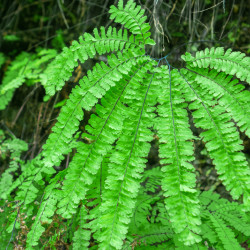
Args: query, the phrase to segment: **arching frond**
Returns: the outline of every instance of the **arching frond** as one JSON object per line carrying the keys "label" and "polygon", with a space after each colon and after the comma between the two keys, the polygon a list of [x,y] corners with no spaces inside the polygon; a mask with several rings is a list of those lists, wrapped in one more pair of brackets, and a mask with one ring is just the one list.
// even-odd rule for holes
{"label": "arching frond", "polygon": [[[57,120],[57,122],[53,128],[53,132],[49,137],[43,148],[44,165],[50,167],[54,165],[58,165],[63,158],[62,155],[67,153],[71,150],[68,146],[73,134],[75,133],[79,126],[79,122],[83,119],[83,113],[82,109],[89,110],[97,103],[98,99],[104,96],[106,92],[120,80],[126,74],[130,71],[131,67],[140,61],[143,56],[143,51],[138,50],[133,52],[129,51],[123,54],[119,53],[117,58],[115,55],[108,57],[109,66],[102,62],[94,67],[92,71],[89,71],[87,76],[83,77],[78,86],[74,88],[66,104],[62,109]],[[143,60],[147,60],[144,56]]]}
{"label": "arching frond", "polygon": [[154,85],[151,86],[154,75],[145,76],[144,85],[140,86],[137,82],[133,82],[132,91],[127,92],[124,101],[126,103],[130,106],[130,102],[135,98],[134,104],[127,112],[128,118],[125,119],[122,133],[110,158],[109,170],[108,171],[109,175],[106,180],[105,185],[105,189],[102,196],[103,200],[100,210],[101,214],[100,225],[101,230],[99,240],[101,249],[112,248],[121,249],[125,235],[126,235],[137,195],[143,170],[145,167],[146,159],[143,158],[148,154],[150,147],[149,143],[153,138],[152,133],[148,128],[153,125],[152,120],[155,115],[151,112],[156,108],[152,107],[156,104],[156,98],[153,94]]}
{"label": "arching frond", "polygon": [[[88,134],[83,135],[88,139],[92,141],[91,145],[82,143],[79,149],[78,148],[79,156],[77,154],[74,158],[71,165],[69,166],[71,170],[66,177],[63,188],[63,198],[58,205],[60,208],[58,212],[61,213],[65,217],[71,216],[72,213],[75,213],[75,209],[80,200],[84,199],[85,195],[89,188],[88,186],[92,184],[100,167],[104,157],[111,149],[113,144],[120,134],[123,127],[123,121],[127,114],[127,110],[122,103],[126,97],[125,93],[130,91],[132,84],[139,84],[135,79],[136,76],[143,76],[151,64],[146,65],[144,62],[143,67],[138,68],[135,66],[130,76],[127,80],[119,82],[119,86],[114,88],[109,91],[107,96],[103,99],[102,104],[97,106],[97,112],[98,116],[94,115],[93,114],[89,122],[90,126],[86,127]],[[73,186],[72,183],[76,183]],[[142,77],[140,81],[142,81]]]}
{"label": "arching frond", "polygon": [[44,71],[51,59],[54,59],[57,53],[54,49],[45,50],[45,49],[40,50],[38,49],[36,54],[26,53],[28,52],[23,52],[16,57],[12,62],[10,66],[8,66],[7,70],[3,78],[3,80],[0,86],[0,110],[3,110],[8,104],[11,100],[16,89],[24,83],[29,80],[30,81],[30,85],[40,81],[42,81]]}
{"label": "arching frond", "polygon": [[195,186],[195,180],[194,169],[190,162],[194,160],[193,153],[193,146],[191,141],[194,137],[189,127],[187,114],[185,101],[182,96],[182,79],[175,70],[171,71],[165,67],[162,67],[159,71],[158,78],[162,83],[159,99],[160,104],[157,109],[159,116],[156,123],[156,127],[158,131],[160,139],[159,155],[162,160],[161,160],[163,174],[162,187],[164,192],[166,208],[170,216],[175,232],[179,234],[181,240],[190,245],[191,245],[202,240],[198,235],[200,231],[199,226],[201,224],[199,214],[199,203]]}
{"label": "arching frond", "polygon": [[232,52],[232,49],[228,49],[225,53],[223,47],[214,48],[208,49],[207,47],[204,51],[200,51],[196,53],[194,58],[190,53],[186,52],[187,53],[181,57],[187,63],[187,67],[194,67],[205,68],[209,67],[218,71],[222,71],[230,75],[236,75],[240,80],[250,82],[250,73],[249,75],[250,67],[250,58],[243,53],[239,52]]}
{"label": "arching frond", "polygon": [[189,109],[195,110],[192,114],[194,118],[195,127],[196,126],[206,130],[200,135],[206,143],[206,147],[214,163],[220,178],[227,189],[231,191],[232,196],[236,199],[238,199],[240,195],[244,194],[244,202],[248,208],[250,203],[249,190],[249,180],[250,175],[247,161],[244,155],[240,150],[242,150],[241,142],[238,132],[231,121],[231,118],[229,114],[225,112],[225,109],[217,104],[216,100],[214,100],[212,95],[208,95],[196,81],[194,81],[194,77],[189,74],[187,76],[183,75],[187,72],[183,69],[180,73],[183,78],[186,82],[189,88],[188,100],[192,95],[194,101],[189,105]]}
{"label": "arching frond", "polygon": [[131,32],[131,33],[136,35],[136,40],[140,41],[143,45],[149,44],[154,46],[155,42],[151,39],[148,37],[152,34],[148,31],[150,30],[150,25],[147,23],[145,23],[147,16],[144,15],[145,10],[142,10],[140,6],[136,6],[136,5],[133,0],[129,0],[125,6],[123,6],[123,1],[121,0],[118,4],[118,8],[114,7],[116,6],[111,6],[109,13],[111,13],[110,19],[114,19],[114,21],[121,24]]}
{"label": "arching frond", "polygon": [[65,47],[62,53],[58,55],[54,61],[50,64],[45,73],[45,76],[43,82],[47,94],[51,96],[55,94],[55,91],[61,90],[65,82],[71,77],[73,69],[78,65],[78,59],[82,64],[89,58],[93,58],[97,54],[101,55],[107,53],[115,51],[131,49],[135,49],[140,47],[139,42],[133,35],[129,36],[127,30],[123,30],[121,29],[117,31],[116,28],[109,27],[106,32],[104,27],[101,27],[99,32],[97,28],[94,29],[94,36],[88,33],[84,33],[84,35],[79,37],[79,42],[74,40],[72,44],[69,48]]}
{"label": "arching frond", "polygon": [[222,72],[219,72],[215,70],[204,69],[196,67],[188,70],[189,72],[186,71],[185,73],[193,76],[195,81],[200,85],[203,91],[210,95],[212,94],[224,108],[231,116],[235,121],[241,130],[241,131],[246,133],[246,135],[250,136],[250,107],[249,103],[250,97],[250,92],[245,90],[243,85],[238,83],[238,79],[232,79],[232,76],[229,76]]}

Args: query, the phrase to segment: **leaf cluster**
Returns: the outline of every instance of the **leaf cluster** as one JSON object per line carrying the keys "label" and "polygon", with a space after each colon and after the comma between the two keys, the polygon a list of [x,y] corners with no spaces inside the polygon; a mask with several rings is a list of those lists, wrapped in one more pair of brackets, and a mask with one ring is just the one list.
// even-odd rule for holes
{"label": "leaf cluster", "polygon": [[[150,27],[142,9],[130,0],[125,6],[122,1],[110,8],[111,19],[123,26],[120,30],[114,27],[94,29],[93,35],[86,33],[66,48],[51,62],[42,75],[42,82],[47,95],[51,96],[61,89],[77,65],[97,55],[105,55],[107,62],[97,62],[92,69],[87,72],[72,91],[66,103],[63,107],[41,152],[33,159],[23,164],[21,175],[16,179],[7,192],[7,196],[15,189],[15,211],[8,219],[8,233],[18,228],[17,217],[25,215],[28,231],[25,249],[39,249],[43,239],[56,217],[63,224],[72,226],[72,233],[65,229],[56,233],[55,239],[50,239],[50,243],[61,237],[73,243],[73,249],[96,248],[103,249],[154,248],[205,249],[212,247],[225,249],[238,248],[248,235],[249,223],[247,216],[250,208],[249,171],[238,129],[249,137],[249,93],[237,78],[249,84],[249,57],[242,53],[220,48],[213,48],[198,52],[194,56],[188,53],[182,56],[186,66],[177,69],[167,61],[167,56],[157,59],[149,57],[145,52],[156,43],[150,38]],[[195,168],[192,164],[195,158],[193,140],[202,139],[222,182],[235,200],[243,204],[230,203],[214,194],[205,192],[200,194],[196,188]],[[160,167],[146,171],[148,156],[152,142],[157,135],[159,147]],[[190,127],[188,112],[192,115],[194,126],[201,129],[200,138],[195,137]],[[86,111],[93,112],[82,130],[80,125]],[[61,167],[65,156],[69,156],[70,162],[67,168]],[[2,91],[13,90],[9,82],[2,85]],[[29,70],[27,74],[19,73],[22,79],[34,75]],[[17,67],[24,70],[22,61]]]}

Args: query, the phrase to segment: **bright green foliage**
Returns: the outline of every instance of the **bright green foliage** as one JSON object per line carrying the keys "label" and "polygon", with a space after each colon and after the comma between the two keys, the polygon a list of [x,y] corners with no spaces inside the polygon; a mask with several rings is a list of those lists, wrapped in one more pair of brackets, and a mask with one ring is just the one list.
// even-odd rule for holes
{"label": "bright green foliage", "polygon": [[134,49],[138,47],[141,47],[138,40],[134,35],[128,36],[128,30],[120,30],[110,27],[106,32],[104,27],[100,27],[100,32],[96,29],[94,29],[94,37],[90,34],[86,33],[79,38],[79,42],[75,41],[72,44],[69,48],[65,47],[62,52],[49,66],[45,73],[46,79],[44,86],[48,95],[54,95],[56,91],[60,90],[64,85],[65,81],[71,77],[73,69],[78,65],[78,59],[82,64],[89,58],[93,58],[97,54],[101,55],[115,51],[131,49]]}
{"label": "bright green foliage", "polygon": [[[54,59],[57,53],[56,50],[51,49],[47,50],[43,49],[38,49],[37,52],[38,53],[30,54],[26,52],[23,52],[14,59],[11,64],[8,68],[6,72],[2,82],[0,86],[0,110],[4,110],[12,98],[15,90],[19,87],[24,83],[25,83],[29,86],[34,84],[38,82],[42,82],[44,77],[43,72],[46,67],[48,63],[52,59]],[[0,61],[1,63],[1,58]]]}
{"label": "bright green foliage", "polygon": [[242,212],[242,206],[236,203],[235,202],[231,203],[224,199],[220,199],[219,194],[213,194],[210,192],[205,192],[200,195],[200,199],[202,206],[201,214],[203,222],[202,225],[202,234],[204,238],[208,240],[213,248],[218,249],[241,249],[238,238],[237,240],[234,236],[242,234],[248,239],[250,235],[250,231],[249,216],[245,216],[247,215]]}
{"label": "bright green foliage", "polygon": [[165,177],[162,182],[162,188],[164,191],[164,195],[166,198],[166,208],[172,219],[173,226],[176,233],[180,234],[180,238],[189,245],[193,244],[200,241],[200,237],[198,235],[200,231],[199,227],[200,223],[199,214],[200,213],[199,204],[195,187],[195,174],[193,173],[194,169],[190,162],[194,160],[193,146],[191,141],[194,137],[189,127],[188,119],[185,100],[183,97],[182,83],[182,79],[177,70],[173,70],[168,75],[168,70],[166,67],[162,67],[157,76],[161,79],[162,83],[159,99],[158,98],[159,104],[157,110],[159,117],[156,122],[156,128],[159,132],[160,142],[159,156],[162,158],[161,163],[165,165],[162,169]]}
{"label": "bright green foliage", "polygon": [[114,19],[115,22],[122,24],[126,28],[133,34],[137,35],[136,37],[137,41],[141,41],[144,45],[149,44],[153,45],[156,43],[151,39],[148,37],[152,34],[149,32],[150,28],[150,24],[144,22],[148,19],[147,18],[144,14],[145,10],[143,10],[138,6],[131,0],[126,4],[125,8],[123,5],[123,1],[119,1],[117,9],[115,6],[111,6],[110,11],[109,11],[111,14],[110,19]]}
{"label": "bright green foliage", "polygon": [[183,54],[182,59],[186,62],[188,67],[208,68],[209,67],[218,71],[222,71],[230,75],[234,75],[242,81],[246,81],[246,82],[250,83],[250,77],[249,73],[250,67],[250,58],[245,56],[245,54],[240,52],[232,52],[232,49],[228,49],[225,53],[224,48],[220,47],[218,48],[211,48],[210,51],[207,47],[204,51],[200,51],[196,53],[194,58],[190,53],[186,53],[185,56]]}
{"label": "bright green foliage", "polygon": [[22,166],[24,163],[20,158],[22,152],[28,150],[28,146],[27,143],[19,139],[15,138],[10,139],[6,139],[2,130],[0,130],[0,158],[5,160],[8,156],[9,160],[10,158],[9,167],[2,173],[0,181],[0,199],[7,199],[7,194],[9,190],[13,183],[13,175],[18,169],[20,164]]}
{"label": "bright green foliage", "polygon": [[[24,161],[21,160],[21,156],[22,152],[27,151],[28,147],[27,143],[21,140],[14,137],[10,138],[7,138],[2,130],[0,130],[0,159],[1,173],[2,171],[0,182],[0,213],[1,211],[0,222],[1,228],[0,233],[1,237],[0,238],[0,246],[6,246],[11,236],[11,232],[7,232],[6,227],[6,219],[12,212],[11,203],[7,200],[11,200],[10,194],[10,188],[13,184],[13,177],[16,176],[20,166],[23,170]],[[4,168],[9,161],[9,166],[6,170]],[[14,216],[11,218],[15,219],[16,215],[12,214]],[[11,229],[12,232],[13,225]]]}
{"label": "bright green foliage", "polygon": [[64,171],[62,171],[51,180],[49,185],[48,185],[44,191],[44,196],[42,197],[42,201],[35,219],[31,230],[28,234],[27,237],[27,249],[33,249],[33,246],[37,245],[38,241],[42,234],[45,230],[45,227],[41,225],[44,224],[50,224],[52,221],[51,217],[54,215],[54,212],[56,208],[56,204],[58,199],[58,192],[57,187],[59,187],[60,186],[59,181],[60,181],[64,178],[66,171],[65,169]]}
{"label": "bright green foliage", "polygon": [[[59,91],[70,77],[78,62],[83,63],[88,59],[100,55],[107,57],[107,61],[98,63],[81,79],[70,95],[62,109],[41,153],[35,158],[25,164],[20,175],[6,193],[17,190],[15,198],[21,214],[27,215],[27,222],[31,229],[27,238],[27,249],[40,249],[40,240],[56,216],[64,225],[72,224],[72,233],[64,232],[67,241],[73,242],[73,249],[86,249],[91,246],[95,249],[130,249],[136,246],[140,249],[207,249],[211,247],[218,249],[237,249],[248,235],[249,225],[246,216],[250,207],[249,194],[249,171],[245,157],[241,151],[243,146],[233,120],[242,132],[249,136],[249,94],[235,77],[243,81],[249,81],[249,59],[244,54],[228,50],[224,53],[223,48],[211,49],[200,52],[194,57],[187,53],[183,58],[186,62],[186,67],[179,69],[172,67],[165,57],[158,59],[151,58],[145,54],[146,46],[154,45],[154,41],[150,39],[149,25],[143,10],[131,0],[124,6],[120,0],[117,7],[111,6],[111,19],[123,25],[125,29],[107,28],[94,29],[94,35],[84,34],[68,48],[64,49],[48,67],[41,79],[48,95],[52,95]],[[194,157],[193,140],[202,139],[218,173],[219,177],[234,199],[239,199],[243,204],[230,203],[210,193],[199,193],[196,187],[195,169],[192,164]],[[160,167],[148,170],[147,159],[154,137],[159,146]],[[190,127],[188,112],[192,115],[195,126],[201,129],[200,138],[194,136]],[[83,131],[80,125],[86,111],[92,113]],[[9,220],[8,230],[19,228],[12,213]],[[65,169],[62,164],[66,153],[70,158],[69,166]],[[39,199],[40,207],[34,206]]]}
{"label": "bright green foliage", "polygon": [[86,217],[87,219],[87,212],[85,207],[83,205],[80,210],[79,217],[79,227],[77,231],[75,232],[73,240],[73,245],[74,249],[79,250],[88,248],[90,238],[91,234],[91,231],[87,230],[86,229],[87,225],[86,221],[87,223]]}
{"label": "bright green foliage", "polygon": [[2,82],[0,86],[0,110],[3,110],[8,104],[12,98],[14,93],[15,88],[9,88],[8,92],[7,90],[3,91],[3,88],[5,88],[9,86],[12,86],[12,83],[11,85],[8,83],[13,82],[16,86],[16,88],[21,85],[24,81],[24,78],[21,76],[17,76],[20,75],[16,72],[21,72],[21,71],[27,62],[25,59],[28,54],[28,53],[23,52],[18,56],[15,59],[12,63],[8,68],[7,72],[6,72]]}
{"label": "bright green foliage", "polygon": [[[195,125],[205,130],[200,135],[206,143],[206,147],[210,156],[213,160],[220,178],[226,187],[231,193],[234,199],[238,199],[240,195],[244,194],[244,202],[248,208],[250,208],[249,183],[249,168],[244,155],[241,151],[243,148],[238,132],[231,121],[232,118],[229,113],[226,113],[224,107],[217,103],[213,96],[209,94],[209,89],[203,89],[201,84],[195,80],[196,75],[192,74],[183,75],[188,72],[184,69],[179,72],[190,88],[186,92],[187,97],[194,101],[189,106],[189,110],[195,110],[193,113],[194,121]],[[249,119],[249,117],[245,117],[246,123]]]}
{"label": "bright green foliage", "polygon": [[143,52],[138,50],[133,52],[129,51],[123,54],[119,53],[117,58],[114,54],[108,58],[109,66],[104,63],[97,64],[93,69],[93,71],[89,71],[87,76],[86,76],[79,82],[79,86],[73,90],[66,104],[62,109],[58,118],[58,122],[52,130],[55,132],[51,134],[44,148],[43,155],[45,158],[44,165],[50,167],[54,165],[58,165],[62,159],[62,155],[66,153],[70,150],[68,143],[72,140],[72,136],[79,127],[79,123],[83,118],[83,113],[82,109],[89,110],[98,102],[98,98],[103,97],[109,89],[122,79],[123,74],[127,74],[130,70],[132,66],[137,64],[142,60],[148,60],[143,56]]}
{"label": "bright green foliage", "polygon": [[237,83],[240,82],[236,79],[233,79],[233,76],[227,75],[221,71],[218,75],[218,71],[214,70],[204,69],[196,67],[189,69],[189,74],[191,77],[195,77],[195,80],[207,94],[212,94],[214,98],[218,99],[219,104],[226,110],[235,121],[242,132],[245,132],[247,136],[250,136],[250,130],[249,132],[250,124],[250,104],[249,106],[250,92],[248,91],[244,91],[244,86]]}
{"label": "bright green foliage", "polygon": [[[172,223],[171,216],[165,208],[164,201],[161,197],[164,191],[159,191],[159,187],[164,177],[164,173],[159,171],[159,167],[146,171],[142,180],[145,186],[146,187],[141,186],[131,221],[127,238],[129,242],[128,242],[127,246],[131,245],[136,246],[136,249],[208,249],[208,247],[215,249],[242,249],[239,244],[249,239],[250,226],[249,222],[250,218],[242,211],[243,207],[237,203],[233,202],[231,203],[225,199],[221,199],[218,194],[215,194],[211,192],[204,192],[197,196],[200,203],[200,213],[201,221],[200,234],[202,238],[202,241],[189,247],[178,241],[178,235],[174,233],[171,225]],[[132,236],[136,234],[136,238]],[[238,236],[236,240],[236,235]]]}
{"label": "bright green foliage", "polygon": [[152,133],[148,128],[152,127],[155,114],[151,112],[155,110],[154,106],[156,103],[156,98],[153,94],[154,87],[152,84],[152,80],[153,76],[149,75],[145,80],[146,85],[140,85],[131,83],[131,87],[133,91],[129,91],[125,97],[130,102],[133,93],[137,92],[137,103],[129,113],[129,118],[125,119],[124,124],[124,128],[116,145],[114,153],[110,156],[109,175],[105,182],[105,190],[107,190],[103,195],[103,201],[100,210],[102,214],[100,219],[101,223],[100,226],[102,229],[100,240],[101,242],[100,247],[104,249],[108,248],[110,245],[116,248],[121,248],[123,243],[121,239],[124,239],[127,232],[127,224],[129,223],[133,208],[140,184],[141,174],[145,166],[146,161],[144,158],[148,155],[150,147],[149,143],[152,139]]}

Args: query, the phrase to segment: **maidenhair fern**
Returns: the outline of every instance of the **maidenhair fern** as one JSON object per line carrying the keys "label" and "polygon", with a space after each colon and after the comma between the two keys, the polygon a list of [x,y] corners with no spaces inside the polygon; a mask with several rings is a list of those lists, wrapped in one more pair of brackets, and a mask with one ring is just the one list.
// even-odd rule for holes
{"label": "maidenhair fern", "polygon": [[14,137],[14,138],[10,139],[6,139],[2,130],[0,130],[0,144],[1,142],[0,151],[0,159],[6,159],[8,154],[9,156],[10,161],[9,163],[9,167],[2,173],[0,181],[0,199],[6,199],[7,197],[6,192],[7,194],[8,190],[12,185],[13,180],[13,176],[12,173],[16,173],[16,172],[20,164],[20,166],[24,165],[24,163],[20,158],[22,152],[28,150],[28,146],[27,143],[21,140]]}
{"label": "maidenhair fern", "polygon": [[242,206],[234,202],[230,203],[227,199],[220,199],[219,195],[208,191],[198,194],[198,198],[200,205],[200,217],[201,219],[200,234],[204,242],[197,243],[189,247],[178,241],[178,237],[173,230],[171,216],[165,208],[163,194],[165,193],[157,188],[161,185],[162,178],[164,178],[164,174],[158,167],[146,171],[142,180],[144,184],[140,189],[129,228],[127,246],[123,249],[130,249],[129,246],[133,246],[137,249],[208,249],[209,247],[215,249],[241,249],[240,244],[248,240],[250,233],[249,217],[242,210]]}
{"label": "maidenhair fern", "polygon": [[[11,100],[13,96],[15,90],[19,87],[25,82],[28,86],[32,85],[37,82],[43,82],[45,75],[43,74],[44,70],[51,59],[54,59],[57,54],[57,51],[53,49],[46,50],[44,49],[37,49],[37,53],[31,54],[32,53],[23,52],[16,57],[8,68],[3,78],[3,80],[0,86],[0,110],[5,109],[8,104]],[[3,62],[3,58],[0,53],[0,67]]]}
{"label": "maidenhair fern", "polygon": [[[66,81],[71,77],[74,67],[97,55],[107,55],[107,62],[96,63],[79,82],[70,95],[62,109],[41,153],[35,158],[25,164],[20,175],[9,189],[9,193],[15,189],[16,212],[17,216],[26,215],[26,222],[30,228],[26,243],[26,249],[40,249],[43,234],[55,217],[68,225],[72,222],[73,235],[66,231],[67,239],[73,242],[73,249],[87,249],[90,245],[95,249],[130,249],[136,247],[143,249],[205,249],[212,247],[219,249],[239,249],[241,241],[237,239],[238,234],[249,236],[249,226],[246,215],[250,208],[249,185],[249,169],[244,155],[241,151],[243,148],[236,125],[242,133],[250,136],[249,93],[237,79],[250,83],[250,59],[242,53],[220,48],[213,48],[198,52],[193,56],[187,53],[181,57],[185,62],[184,68],[176,68],[169,64],[166,56],[159,59],[153,59],[144,52],[156,43],[150,37],[150,28],[142,9],[131,0],[124,6],[122,1],[110,8],[111,19],[122,25],[122,30],[114,27],[94,29],[93,35],[86,33],[73,43],[69,48],[65,48],[47,68],[42,78],[42,82],[47,94],[51,96],[61,89]],[[242,199],[242,206],[227,202],[210,193],[200,193],[196,189],[195,169],[192,164],[194,157],[193,140],[200,139],[193,135],[189,124],[188,111],[192,112],[194,125],[202,130],[200,135],[223,183],[234,199]],[[161,167],[144,172],[151,144],[157,133],[159,140],[159,153]],[[84,117],[84,111],[91,111],[92,114],[83,132],[79,126]],[[72,159],[67,169],[60,166],[65,154],[70,154]],[[12,215],[8,221],[8,232],[16,229],[16,217]],[[7,83],[2,86],[2,91],[10,90],[13,86]],[[153,193],[160,188],[160,193],[149,197],[148,192]],[[26,77],[23,73],[20,78]]]}

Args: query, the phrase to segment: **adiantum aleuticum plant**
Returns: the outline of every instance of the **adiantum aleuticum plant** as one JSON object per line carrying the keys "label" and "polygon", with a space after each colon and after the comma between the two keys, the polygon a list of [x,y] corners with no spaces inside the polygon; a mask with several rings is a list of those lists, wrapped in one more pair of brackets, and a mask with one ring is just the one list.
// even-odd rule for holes
{"label": "adiantum aleuticum plant", "polygon": [[[56,57],[45,72],[44,85],[47,95],[53,95],[62,88],[65,82],[71,77],[74,67],[97,55],[107,55],[107,62],[97,63],[79,82],[70,95],[66,103],[62,108],[55,125],[40,154],[25,166],[23,172],[10,188],[9,193],[16,188],[17,214],[26,214],[28,218],[34,218],[30,222],[31,229],[27,236],[26,249],[39,249],[39,239],[56,214],[69,223],[73,220],[77,224],[72,240],[74,249],[87,249],[91,241],[92,249],[128,249],[126,238],[146,165],[151,143],[156,132],[159,138],[159,154],[161,166],[158,170],[162,172],[161,186],[165,209],[169,216],[169,226],[181,246],[206,246],[201,230],[201,205],[196,188],[195,169],[191,163],[194,159],[193,140],[197,139],[193,134],[190,128],[187,109],[192,112],[194,125],[203,131],[200,135],[215,166],[220,179],[235,200],[242,198],[243,207],[245,211],[249,210],[249,169],[244,155],[241,151],[243,147],[236,126],[249,137],[250,133],[249,93],[237,79],[250,83],[250,60],[242,53],[220,48],[213,48],[198,52],[193,56],[187,53],[181,57],[185,62],[184,68],[175,68],[169,64],[166,57],[154,59],[147,55],[145,49],[156,44],[150,37],[150,26],[146,21],[143,10],[131,0],[124,6],[123,1],[119,1],[118,7],[110,7],[111,19],[123,26],[121,30],[113,27],[94,29],[93,35],[86,33]],[[57,171],[53,166],[60,166],[65,155],[69,153],[76,149],[68,168]],[[84,115],[84,110],[89,111],[95,107],[83,134],[79,127]],[[11,231],[15,227],[14,218],[7,230]],[[38,199],[40,203],[39,209],[34,204]],[[150,244],[145,248],[150,250]]]}
{"label": "adiantum aleuticum plant", "polygon": [[203,240],[189,247],[180,242],[172,227],[170,215],[165,208],[164,201],[163,190],[159,189],[164,174],[159,167],[156,167],[145,171],[142,179],[143,185],[141,185],[129,227],[127,238],[124,249],[129,249],[129,246],[133,246],[136,249],[188,249],[206,249],[210,247],[210,249],[240,249],[240,244],[246,243],[250,235],[250,229],[249,218],[242,210],[242,204],[235,202],[229,202],[228,200],[220,198],[220,195],[209,191],[204,191],[198,194],[200,206],[200,217],[201,219],[200,234]]}
{"label": "adiantum aleuticum plant", "polygon": [[[15,90],[19,87],[24,83],[25,83],[29,86],[42,82],[44,77],[46,77],[43,73],[45,69],[51,60],[55,58],[57,54],[57,51],[53,49],[44,49],[38,48],[35,53],[31,53],[23,52],[18,55],[11,63],[7,68],[7,70],[4,75],[1,83],[0,84],[0,110],[4,110],[9,103],[13,97]],[[0,69],[4,61],[4,55],[0,52]]]}

